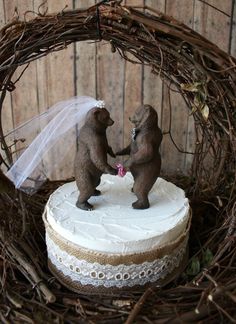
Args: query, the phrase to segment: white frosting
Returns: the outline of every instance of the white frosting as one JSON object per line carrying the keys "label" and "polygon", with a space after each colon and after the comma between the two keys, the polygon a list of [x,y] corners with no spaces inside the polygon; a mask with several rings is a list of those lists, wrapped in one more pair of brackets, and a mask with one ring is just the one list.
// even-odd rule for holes
{"label": "white frosting", "polygon": [[78,190],[75,182],[68,183],[58,188],[51,196],[46,206],[46,214],[48,222],[56,232],[64,238],[82,247],[95,251],[100,251],[104,253],[127,254],[139,252],[143,252],[158,248],[175,240],[185,231],[189,217],[189,204],[187,199],[183,190],[159,177],[149,194],[150,208],[145,210],[136,210],[132,208],[132,204],[137,198],[131,191],[133,179],[129,173],[123,178],[103,174],[101,183],[98,189],[102,192],[101,196],[90,198],[89,202],[94,205],[94,211],[83,211],[75,206],[78,196]]}

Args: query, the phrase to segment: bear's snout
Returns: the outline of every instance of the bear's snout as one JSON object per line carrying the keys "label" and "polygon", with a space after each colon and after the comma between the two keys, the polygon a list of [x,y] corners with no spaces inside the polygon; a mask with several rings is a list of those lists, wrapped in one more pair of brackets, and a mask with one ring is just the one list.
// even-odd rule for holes
{"label": "bear's snout", "polygon": [[130,122],[132,123],[137,127],[138,126],[140,122],[136,116],[132,116],[134,117],[129,117]]}
{"label": "bear's snout", "polygon": [[129,121],[132,123],[135,123],[136,121],[135,117],[133,116],[134,117],[129,117]]}
{"label": "bear's snout", "polygon": [[108,126],[112,126],[114,123],[114,122],[110,117],[108,121]]}

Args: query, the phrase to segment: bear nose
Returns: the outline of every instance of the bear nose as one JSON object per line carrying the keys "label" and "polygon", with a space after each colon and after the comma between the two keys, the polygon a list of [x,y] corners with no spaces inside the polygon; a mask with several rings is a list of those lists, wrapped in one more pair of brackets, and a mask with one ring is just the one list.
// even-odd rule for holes
{"label": "bear nose", "polygon": [[132,123],[136,123],[136,119],[133,117],[129,117],[130,122]]}

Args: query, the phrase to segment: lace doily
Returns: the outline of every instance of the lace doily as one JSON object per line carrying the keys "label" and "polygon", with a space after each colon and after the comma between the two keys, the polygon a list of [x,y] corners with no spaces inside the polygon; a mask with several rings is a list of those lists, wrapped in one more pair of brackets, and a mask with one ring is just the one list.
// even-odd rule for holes
{"label": "lace doily", "polygon": [[48,257],[53,265],[65,276],[68,276],[72,281],[77,282],[83,285],[91,285],[96,287],[103,286],[107,288],[118,287],[116,288],[131,287],[138,285],[143,285],[163,279],[181,264],[184,254],[185,254],[188,237],[186,237],[182,243],[170,254],[163,257],[152,262],[146,262],[139,264],[133,264],[129,265],[121,264],[114,266],[109,264],[103,265],[96,262],[92,263],[79,259],[63,250],[46,234],[46,240],[48,253]]}

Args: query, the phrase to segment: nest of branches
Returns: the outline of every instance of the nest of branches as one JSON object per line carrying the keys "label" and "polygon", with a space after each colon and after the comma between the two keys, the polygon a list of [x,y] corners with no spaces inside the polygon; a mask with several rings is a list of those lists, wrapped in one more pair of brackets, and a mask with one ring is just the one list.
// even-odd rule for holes
{"label": "nest of branches", "polygon": [[[191,201],[193,212],[193,221],[190,238],[190,260],[185,272],[174,282],[163,288],[150,288],[141,295],[136,293],[110,297],[103,296],[99,299],[95,297],[75,294],[62,287],[48,270],[43,226],[41,216],[49,194],[61,183],[57,182],[48,182],[40,192],[31,197],[15,190],[0,171],[0,245],[1,249],[0,270],[1,295],[0,300],[0,320],[4,323],[16,322],[33,323],[87,322],[116,323],[137,321],[141,322],[174,323],[206,320],[213,323],[234,321],[236,314],[236,279],[235,275],[236,231],[235,167],[236,149],[235,135],[236,125],[236,60],[186,26],[170,17],[149,8],[137,9],[120,5],[120,1],[104,1],[86,10],[63,11],[57,14],[46,14],[39,11],[35,19],[28,21],[15,20],[5,26],[0,32],[0,110],[7,92],[15,90],[15,84],[12,80],[15,71],[21,66],[27,66],[30,62],[55,51],[62,50],[71,43],[84,40],[107,41],[111,44],[111,53],[118,52],[124,59],[141,64],[149,65],[154,73],[163,79],[170,87],[175,86],[182,95],[195,119],[196,141],[191,177],[174,180],[186,190]],[[12,162],[12,154],[2,129],[4,121],[0,118],[0,140],[3,153],[0,157],[1,166],[10,166]]]}

